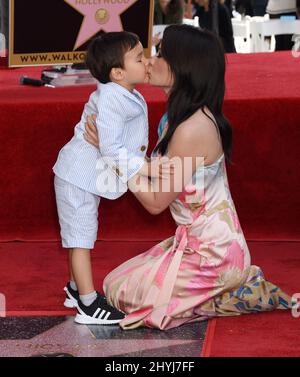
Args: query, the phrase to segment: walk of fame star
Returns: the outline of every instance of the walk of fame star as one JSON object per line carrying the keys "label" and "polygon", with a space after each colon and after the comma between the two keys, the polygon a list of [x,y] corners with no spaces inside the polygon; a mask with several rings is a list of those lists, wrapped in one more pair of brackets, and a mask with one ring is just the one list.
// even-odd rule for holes
{"label": "walk of fame star", "polygon": [[123,29],[120,16],[124,11],[132,6],[137,0],[128,0],[123,2],[111,4],[101,4],[101,1],[97,4],[90,4],[85,1],[75,0],[63,0],[75,9],[84,16],[84,18],[75,44],[74,49],[75,50],[95,35],[98,31],[102,30],[106,32],[115,31],[122,31]]}

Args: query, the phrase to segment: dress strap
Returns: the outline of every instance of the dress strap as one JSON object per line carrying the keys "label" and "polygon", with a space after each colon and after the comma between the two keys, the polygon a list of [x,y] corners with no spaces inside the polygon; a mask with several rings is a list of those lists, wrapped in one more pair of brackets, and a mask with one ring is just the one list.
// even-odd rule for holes
{"label": "dress strap", "polygon": [[159,124],[158,129],[158,138],[160,139],[161,136],[163,132],[165,126],[168,119],[168,112],[166,112],[162,117]]}
{"label": "dress strap", "polygon": [[172,258],[167,271],[165,275],[163,286],[157,299],[156,304],[157,307],[164,306],[168,306],[169,302],[170,302],[177,277],[177,273],[180,267],[182,257],[186,249],[188,240],[187,227],[186,225],[179,225],[177,228],[172,247],[168,252],[170,258]]}

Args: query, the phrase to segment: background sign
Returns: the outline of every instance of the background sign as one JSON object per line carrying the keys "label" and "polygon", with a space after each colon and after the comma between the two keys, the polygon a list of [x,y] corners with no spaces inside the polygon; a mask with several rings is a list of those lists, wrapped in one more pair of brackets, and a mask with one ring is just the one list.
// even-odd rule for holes
{"label": "background sign", "polygon": [[75,63],[79,63],[84,60],[88,42],[94,37],[104,32],[125,30],[137,33],[145,49],[146,56],[151,56],[151,44],[154,0],[25,0],[10,0],[10,27],[9,50],[9,66],[42,65],[51,65]]}

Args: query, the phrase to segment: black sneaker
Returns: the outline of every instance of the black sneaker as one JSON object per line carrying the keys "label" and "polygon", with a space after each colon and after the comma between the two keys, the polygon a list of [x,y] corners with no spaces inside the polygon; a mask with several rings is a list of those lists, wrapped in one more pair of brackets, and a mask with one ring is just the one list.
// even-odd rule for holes
{"label": "black sneaker", "polygon": [[109,325],[118,324],[126,315],[108,304],[105,298],[97,292],[97,298],[90,306],[86,306],[78,299],[77,314],[75,320],[76,323],[90,325]]}
{"label": "black sneaker", "polygon": [[79,294],[77,290],[73,290],[70,285],[70,282],[68,282],[68,283],[64,288],[65,293],[66,291],[66,298],[64,302],[64,306],[68,308],[74,308],[78,306]]}

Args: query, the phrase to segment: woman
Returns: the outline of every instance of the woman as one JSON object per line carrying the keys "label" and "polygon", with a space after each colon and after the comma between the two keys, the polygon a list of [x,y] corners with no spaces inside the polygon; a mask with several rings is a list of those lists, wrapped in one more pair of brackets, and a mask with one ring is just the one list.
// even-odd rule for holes
{"label": "woman", "polygon": [[[224,49],[226,53],[235,53],[236,51],[234,42],[232,22],[231,21],[231,15],[228,9],[223,0],[219,0],[217,5],[218,7],[218,22],[219,36],[223,44]],[[199,17],[199,23],[200,27],[209,30],[213,30],[213,15],[210,0],[196,0],[196,11],[195,16]]]}
{"label": "woman", "polygon": [[[165,30],[158,56],[150,60],[149,67],[149,79],[151,84],[163,87],[168,91],[168,113],[163,117],[159,130],[160,138],[154,153],[174,160],[174,175],[167,180],[152,183],[143,177],[133,177],[129,182],[129,188],[144,207],[152,214],[159,214],[169,206],[177,227],[176,234],[141,254],[125,262],[107,275],[104,282],[104,289],[108,302],[128,315],[120,324],[124,330],[144,326],[165,330],[188,322],[199,321],[218,315],[237,315],[243,313],[286,308],[290,307],[290,298],[278,288],[265,280],[259,267],[250,265],[250,255],[231,196],[227,179],[225,160],[230,161],[232,139],[231,128],[223,113],[225,63],[223,50],[218,39],[211,33],[186,25],[172,25]],[[97,146],[98,140],[90,119],[87,140]],[[192,162],[191,168],[183,163],[187,158]]]}

